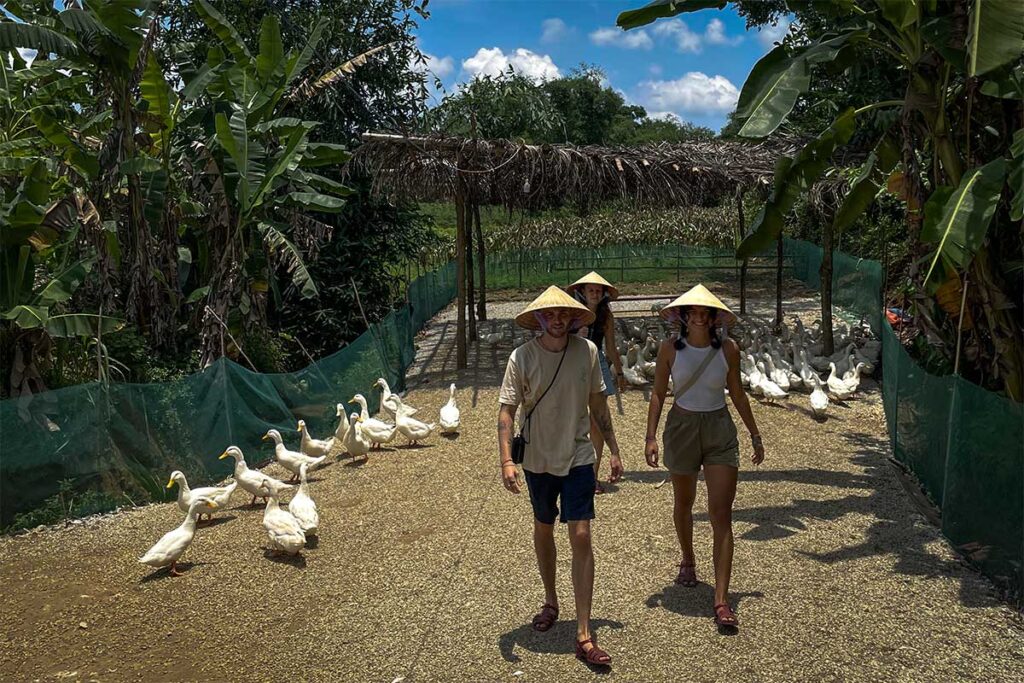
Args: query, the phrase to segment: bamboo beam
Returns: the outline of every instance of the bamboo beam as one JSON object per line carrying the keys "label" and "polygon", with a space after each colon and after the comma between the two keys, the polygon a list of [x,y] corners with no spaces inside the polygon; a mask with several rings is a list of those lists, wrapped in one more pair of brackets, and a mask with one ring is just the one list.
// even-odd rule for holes
{"label": "bamboo beam", "polygon": [[[466,264],[465,189],[460,175],[456,180],[456,260],[457,306],[456,349],[456,370],[468,368],[467,342],[466,337]],[[463,160],[459,154],[459,161]]]}

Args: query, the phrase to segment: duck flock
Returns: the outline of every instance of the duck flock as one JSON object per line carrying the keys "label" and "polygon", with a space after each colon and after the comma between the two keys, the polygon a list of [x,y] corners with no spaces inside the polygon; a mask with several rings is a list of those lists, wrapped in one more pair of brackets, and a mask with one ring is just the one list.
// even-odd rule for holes
{"label": "duck flock", "polygon": [[[171,575],[180,576],[175,565],[191,543],[204,515],[209,521],[216,512],[225,508],[238,488],[252,496],[251,505],[259,498],[265,503],[263,522],[272,553],[297,554],[305,547],[308,539],[319,534],[320,522],[316,504],[309,490],[308,473],[323,464],[332,452],[365,459],[370,452],[403,436],[410,445],[416,445],[438,431],[443,434],[457,434],[460,426],[460,414],[455,397],[456,385],[450,385],[448,402],[440,409],[438,423],[428,423],[412,418],[419,411],[391,392],[385,379],[379,378],[373,387],[382,390],[381,406],[395,418],[393,424],[369,415],[365,397],[357,393],[348,403],[359,405],[360,411],[346,415],[343,403],[335,405],[339,423],[330,439],[314,439],[303,419],[298,421],[299,451],[289,450],[279,430],[271,429],[261,438],[274,442],[275,460],[293,476],[285,482],[248,467],[242,449],[231,445],[220,455],[220,459],[234,458],[234,481],[227,486],[190,489],[184,473],[176,470],[170,476],[167,488],[178,486],[177,506],[186,516],[181,525],[165,534],[138,561],[156,568],[168,567]],[[288,492],[293,494],[286,509],[281,507],[281,500]]]}
{"label": "duck flock", "polygon": [[[856,396],[862,374],[873,374],[880,355],[881,341],[874,337],[869,325],[863,320],[852,326],[840,321],[833,329],[833,348],[838,350],[830,356],[823,356],[824,342],[821,321],[817,319],[808,329],[799,317],[793,316],[791,326],[784,320],[776,331],[771,325],[748,319],[730,330],[741,350],[740,382],[751,394],[769,403],[790,399],[795,391],[807,393],[812,412],[821,418],[826,415],[830,400],[846,401]],[[618,348],[625,378],[629,385],[642,389],[649,387],[654,377],[659,341],[675,334],[675,330],[665,321],[618,317],[619,329]]]}

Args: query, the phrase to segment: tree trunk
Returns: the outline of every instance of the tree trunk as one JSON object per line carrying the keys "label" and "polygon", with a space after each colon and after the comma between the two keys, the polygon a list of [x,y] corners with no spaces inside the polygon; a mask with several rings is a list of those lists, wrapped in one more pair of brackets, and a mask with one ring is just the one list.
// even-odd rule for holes
{"label": "tree trunk", "polygon": [[467,295],[466,303],[467,307],[468,327],[467,331],[469,344],[476,343],[477,339],[476,313],[474,308],[475,296],[474,278],[473,233],[474,211],[475,203],[470,201],[465,209],[465,218],[467,225],[465,239],[466,263]]}
{"label": "tree trunk", "polygon": [[[462,178],[458,176],[456,180],[456,274],[457,288],[457,316],[456,339],[456,369],[464,369],[468,366],[467,357],[466,328],[466,253],[465,196]],[[462,159],[460,154],[457,164],[461,167]]]}
{"label": "tree trunk", "polygon": [[783,237],[780,231],[777,241],[777,261],[776,284],[776,305],[775,324],[776,330],[781,330],[783,315],[782,296],[784,256]]}
{"label": "tree trunk", "polygon": [[[738,216],[737,233],[737,248],[744,237],[745,227],[745,222],[743,204],[743,194],[741,186],[737,186],[736,196]],[[740,284],[740,315],[746,315],[746,280],[748,260],[743,259],[739,274]]]}
{"label": "tree trunk", "polygon": [[479,271],[478,286],[477,319],[481,321],[487,321],[486,300],[486,250],[483,239],[482,232],[480,208],[478,204],[473,204],[473,210],[476,238],[478,273]]}
{"label": "tree trunk", "polygon": [[821,313],[823,348],[822,355],[829,356],[835,352],[832,326],[832,280],[833,262],[832,225],[831,221],[824,221],[822,228],[822,242],[823,254],[820,268],[821,292]]}

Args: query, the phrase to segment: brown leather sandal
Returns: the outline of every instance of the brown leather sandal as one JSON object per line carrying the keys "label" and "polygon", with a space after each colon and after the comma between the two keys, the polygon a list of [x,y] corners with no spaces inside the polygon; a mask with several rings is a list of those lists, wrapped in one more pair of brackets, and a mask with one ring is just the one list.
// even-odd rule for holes
{"label": "brown leather sandal", "polygon": [[696,576],[695,565],[691,564],[687,565],[687,564],[680,563],[679,568],[679,572],[674,582],[685,587],[693,587],[697,586],[699,582]]}
{"label": "brown leather sandal", "polygon": [[734,628],[739,626],[738,619],[730,606],[726,603],[721,603],[714,606],[715,622],[719,627],[730,627]]}
{"label": "brown leather sandal", "polygon": [[[597,646],[593,637],[582,641],[576,640],[576,657],[590,664],[601,666],[608,666],[611,662],[611,657]],[[589,643],[591,645],[590,649],[585,649],[584,646]]]}
{"label": "brown leather sandal", "polygon": [[545,603],[538,614],[534,616],[532,623],[533,629],[539,632],[544,632],[550,629],[557,621],[559,612],[559,607]]}

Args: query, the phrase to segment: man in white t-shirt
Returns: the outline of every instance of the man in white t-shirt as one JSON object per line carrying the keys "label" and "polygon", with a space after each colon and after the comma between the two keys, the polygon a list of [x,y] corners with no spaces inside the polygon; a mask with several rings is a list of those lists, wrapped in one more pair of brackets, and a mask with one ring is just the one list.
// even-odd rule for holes
{"label": "man in white t-shirt", "polygon": [[606,399],[604,382],[595,345],[587,339],[568,333],[577,324],[590,325],[595,314],[553,285],[518,315],[515,321],[524,328],[542,331],[542,335],[516,348],[511,354],[499,395],[500,406],[498,429],[499,453],[503,484],[512,493],[522,491],[512,454],[515,415],[520,404],[525,409],[520,422],[526,444],[523,469],[534,513],[534,545],[545,593],[545,603],[533,620],[534,630],[547,632],[558,619],[559,605],[555,587],[556,550],[553,527],[561,505],[560,520],[568,525],[573,558],[572,579],[575,597],[577,622],[576,656],[592,664],[609,665],[612,658],[597,646],[589,624],[593,592],[594,568],[590,522],[594,518],[595,454],[589,434],[592,414],[611,451],[611,482],[620,479],[623,469]]}

